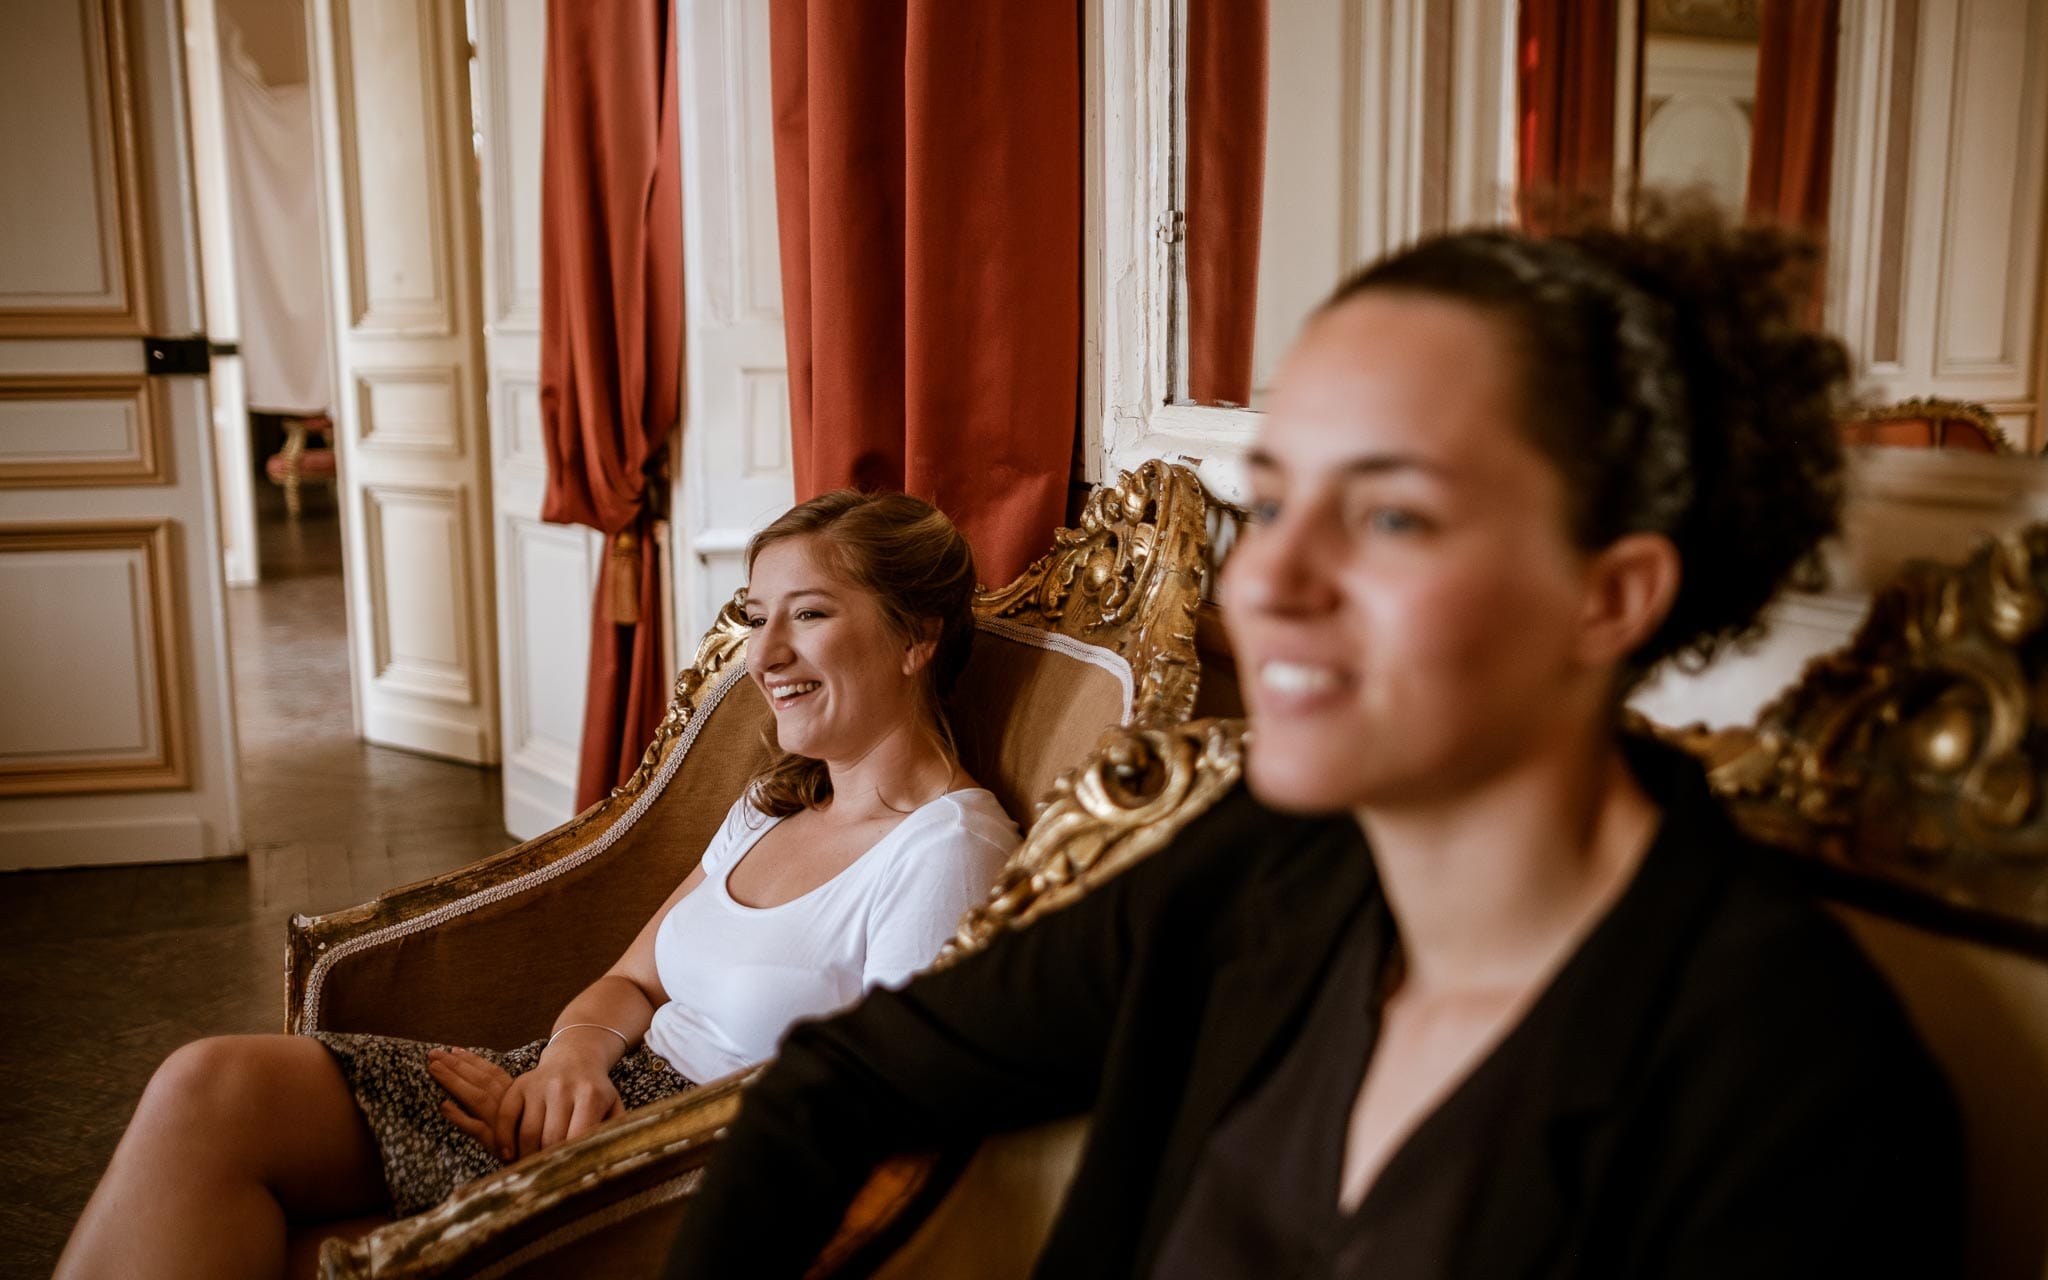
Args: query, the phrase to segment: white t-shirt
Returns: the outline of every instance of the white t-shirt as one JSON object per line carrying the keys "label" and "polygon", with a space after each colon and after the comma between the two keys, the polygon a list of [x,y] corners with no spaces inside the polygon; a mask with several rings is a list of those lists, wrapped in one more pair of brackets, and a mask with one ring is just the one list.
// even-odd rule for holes
{"label": "white t-shirt", "polygon": [[657,1009],[645,1037],[646,1045],[692,1082],[708,1082],[772,1057],[782,1036],[796,1020],[837,1012],[876,984],[900,982],[929,965],[967,908],[983,899],[1021,835],[992,794],[979,788],[954,791],[924,804],[831,880],[793,900],[767,909],[744,906],[727,888],[728,873],[778,820],[757,811],[742,796],[702,855],[703,882],[677,902],[659,926],[655,943],[656,966],[668,1002]]}

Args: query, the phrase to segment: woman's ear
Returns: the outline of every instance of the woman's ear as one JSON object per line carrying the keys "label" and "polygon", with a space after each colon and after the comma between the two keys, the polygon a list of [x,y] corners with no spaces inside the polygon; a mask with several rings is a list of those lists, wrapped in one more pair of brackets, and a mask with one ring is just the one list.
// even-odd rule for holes
{"label": "woman's ear", "polygon": [[902,667],[904,676],[912,676],[921,672],[934,657],[943,625],[936,619],[923,621],[919,637],[906,642]]}
{"label": "woman's ear", "polygon": [[1618,664],[1642,645],[1664,621],[1674,603],[1683,572],[1678,552],[1669,539],[1660,534],[1634,533],[1621,538],[1595,555],[1589,565],[1580,635],[1580,657],[1591,666]]}

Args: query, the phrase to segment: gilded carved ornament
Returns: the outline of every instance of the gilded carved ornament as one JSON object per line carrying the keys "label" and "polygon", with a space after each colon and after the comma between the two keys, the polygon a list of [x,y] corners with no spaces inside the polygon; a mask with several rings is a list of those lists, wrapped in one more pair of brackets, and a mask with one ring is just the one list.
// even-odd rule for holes
{"label": "gilded carved ornament", "polygon": [[1989,408],[1981,403],[1937,397],[1918,397],[1891,404],[1855,409],[1846,415],[1846,421],[1860,426],[1899,422],[1925,422],[1931,424],[1958,422],[1966,423],[1981,432],[1996,453],[2009,454],[2017,452],[2010,438]]}
{"label": "gilded carved ornament", "polygon": [[1850,645],[1810,662],[1800,679],[1763,710],[1753,728],[1712,733],[1696,727],[1669,735],[1708,759],[1711,782],[1745,826],[1762,839],[1911,894],[2048,936],[2048,814],[2042,806],[2042,763],[2048,755],[2042,722],[2048,696],[2048,525],[2036,524],[1992,540],[1961,565],[1912,564],[1880,592]]}
{"label": "gilded carved ornament", "polygon": [[1059,778],[1052,798],[1002,872],[987,902],[970,910],[936,962],[943,968],[986,946],[995,937],[1068,904],[1163,847],[1183,826],[1213,805],[1241,777],[1244,733],[1242,720],[1208,719],[1156,729],[1129,729],[1106,739],[1085,763]]}

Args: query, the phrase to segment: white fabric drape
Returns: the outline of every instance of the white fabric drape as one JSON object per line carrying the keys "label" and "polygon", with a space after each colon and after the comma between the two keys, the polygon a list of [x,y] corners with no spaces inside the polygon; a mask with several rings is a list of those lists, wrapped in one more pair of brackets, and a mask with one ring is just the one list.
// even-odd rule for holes
{"label": "white fabric drape", "polygon": [[223,96],[228,150],[240,324],[249,406],[252,410],[307,416],[326,413],[331,407],[328,318],[323,290],[313,111],[307,84],[268,86],[230,28],[224,41]]}

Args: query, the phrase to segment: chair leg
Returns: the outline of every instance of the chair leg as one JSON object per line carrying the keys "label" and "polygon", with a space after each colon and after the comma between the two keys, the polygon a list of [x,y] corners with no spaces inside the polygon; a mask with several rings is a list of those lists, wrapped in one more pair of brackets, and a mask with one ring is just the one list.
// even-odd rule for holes
{"label": "chair leg", "polygon": [[288,516],[292,521],[297,521],[301,514],[300,475],[301,460],[307,446],[306,439],[308,433],[303,419],[290,419],[287,431],[287,437],[283,452],[286,463],[283,480]]}

